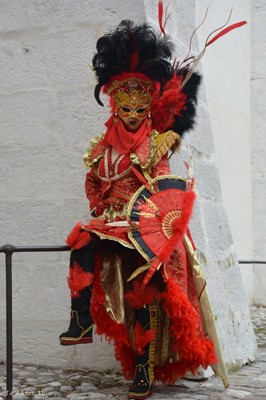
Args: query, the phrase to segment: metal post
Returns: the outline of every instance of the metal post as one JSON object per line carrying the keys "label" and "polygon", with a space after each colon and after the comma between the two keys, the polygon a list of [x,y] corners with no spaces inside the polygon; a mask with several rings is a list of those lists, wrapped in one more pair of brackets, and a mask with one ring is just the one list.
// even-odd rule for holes
{"label": "metal post", "polygon": [[11,245],[4,245],[3,248],[5,254],[6,262],[6,387],[7,393],[6,400],[12,400],[13,380],[13,345],[12,322],[12,255],[14,251],[14,247]]}

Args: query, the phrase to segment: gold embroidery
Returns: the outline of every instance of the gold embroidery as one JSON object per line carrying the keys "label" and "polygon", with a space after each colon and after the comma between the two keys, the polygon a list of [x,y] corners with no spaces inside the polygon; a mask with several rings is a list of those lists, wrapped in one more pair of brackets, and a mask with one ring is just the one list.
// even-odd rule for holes
{"label": "gold embroidery", "polygon": [[105,133],[102,133],[102,134],[92,139],[90,142],[86,152],[83,157],[83,164],[85,168],[91,168],[99,159],[103,157],[103,154],[101,154],[95,158],[96,159],[91,160],[91,156],[93,151],[95,147],[102,139]]}
{"label": "gold embroidery", "polygon": [[165,236],[168,239],[172,236],[173,232],[172,225],[175,219],[177,219],[181,218],[182,214],[182,211],[180,210],[173,210],[166,215],[162,222],[162,229]]}

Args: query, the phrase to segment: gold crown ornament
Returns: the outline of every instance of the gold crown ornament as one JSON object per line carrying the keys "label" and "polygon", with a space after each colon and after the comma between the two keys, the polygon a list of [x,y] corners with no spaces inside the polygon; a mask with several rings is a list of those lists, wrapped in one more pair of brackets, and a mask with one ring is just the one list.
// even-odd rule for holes
{"label": "gold crown ornament", "polygon": [[152,81],[145,79],[138,78],[133,76],[128,78],[124,80],[114,80],[111,84],[106,90],[106,93],[114,99],[115,103],[120,105],[122,107],[127,106],[132,109],[136,109],[139,107],[146,107],[151,104],[152,98],[152,94],[154,90],[154,85]]}

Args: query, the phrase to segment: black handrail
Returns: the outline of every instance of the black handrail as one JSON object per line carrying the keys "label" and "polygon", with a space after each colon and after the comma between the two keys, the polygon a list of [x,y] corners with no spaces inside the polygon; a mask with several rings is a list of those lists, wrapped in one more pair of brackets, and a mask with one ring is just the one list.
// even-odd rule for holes
{"label": "black handrail", "polygon": [[12,400],[13,396],[12,394],[13,388],[13,346],[12,339],[13,341],[12,312],[12,256],[14,252],[45,252],[64,251],[68,251],[71,249],[67,246],[15,246],[8,244],[0,247],[0,253],[5,253],[6,265],[6,400]]}
{"label": "black handrail", "polygon": [[[12,257],[13,253],[20,252],[46,252],[69,251],[70,247],[62,245],[60,246],[15,246],[8,244],[0,247],[0,253],[5,253],[6,267],[6,394],[6,400],[12,400],[13,380],[13,345],[12,341],[13,337],[12,326]],[[260,261],[240,260],[238,264],[265,264],[266,266],[266,261]]]}

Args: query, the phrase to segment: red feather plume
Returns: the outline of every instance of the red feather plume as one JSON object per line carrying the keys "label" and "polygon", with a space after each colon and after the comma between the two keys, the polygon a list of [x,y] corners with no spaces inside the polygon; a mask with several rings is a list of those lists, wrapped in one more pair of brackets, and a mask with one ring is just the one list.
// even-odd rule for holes
{"label": "red feather plume", "polygon": [[88,272],[84,272],[83,270],[79,265],[79,264],[75,262],[73,266],[73,267],[70,268],[69,275],[67,279],[69,287],[71,291],[71,298],[76,298],[80,297],[80,291],[88,286],[92,284],[94,276],[92,273]]}
{"label": "red feather plume", "polygon": [[142,355],[144,352],[144,347],[153,340],[155,339],[156,333],[155,329],[149,329],[145,330],[141,324],[137,321],[135,326],[134,329],[134,350],[138,353],[136,354]]}
{"label": "red feather plume", "polygon": [[165,35],[165,31],[163,25],[163,4],[162,0],[159,0],[158,3],[158,21],[160,29],[163,34],[164,35]]}
{"label": "red feather plume", "polygon": [[144,304],[149,304],[153,303],[157,295],[157,289],[153,286],[149,285],[143,290],[141,283],[137,281],[134,281],[133,286],[133,290],[125,294],[125,298],[128,304],[133,308],[138,309],[142,308]]}
{"label": "red feather plume", "polygon": [[181,85],[182,81],[182,77],[174,75],[167,83],[164,88],[164,92],[159,98],[155,98],[151,106],[151,110],[153,122],[153,127],[159,132],[164,132],[172,127],[176,116],[181,115],[182,110],[186,110],[186,104],[187,98],[186,94],[182,92]]}
{"label": "red feather plume", "polygon": [[73,249],[79,249],[89,243],[91,238],[89,232],[82,230],[83,226],[80,222],[78,222],[69,234],[66,240],[67,245]]}
{"label": "red feather plume", "polygon": [[206,47],[214,42],[218,39],[226,34],[232,30],[233,30],[242,26],[248,23],[246,22],[248,21],[240,21],[240,22],[233,24],[225,28],[216,35],[211,39],[207,42]]}

